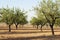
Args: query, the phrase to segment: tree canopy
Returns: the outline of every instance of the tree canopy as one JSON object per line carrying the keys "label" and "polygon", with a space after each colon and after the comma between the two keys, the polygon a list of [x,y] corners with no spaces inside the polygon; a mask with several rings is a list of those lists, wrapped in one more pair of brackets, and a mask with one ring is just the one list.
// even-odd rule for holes
{"label": "tree canopy", "polygon": [[26,24],[27,22],[26,17],[27,17],[24,12],[17,8],[18,9],[10,8],[1,8],[0,11],[0,15],[1,13],[0,18],[0,22],[4,22],[8,25],[9,25],[9,33],[11,31],[11,27],[10,27],[13,23],[14,24],[16,25],[16,30],[17,28],[18,23],[19,24]]}
{"label": "tree canopy", "polygon": [[48,22],[51,28],[53,36],[54,34],[54,32],[53,27],[56,21],[56,19],[58,19],[60,15],[60,8],[58,3],[59,2],[55,0],[55,2],[51,0],[46,0],[48,1],[44,0],[39,4],[39,6],[35,8],[35,12],[36,10],[37,14],[40,14],[36,16],[38,16],[42,14],[44,15],[44,16],[47,21],[47,24]]}

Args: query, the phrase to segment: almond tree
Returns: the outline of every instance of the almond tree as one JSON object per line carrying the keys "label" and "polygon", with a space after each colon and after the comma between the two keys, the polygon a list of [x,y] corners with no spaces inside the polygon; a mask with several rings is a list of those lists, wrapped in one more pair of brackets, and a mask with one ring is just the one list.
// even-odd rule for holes
{"label": "almond tree", "polygon": [[29,22],[33,25],[37,25],[37,30],[40,24],[42,26],[40,27],[42,32],[42,27],[46,24],[46,20],[42,18],[39,18],[33,17],[31,21]]}
{"label": "almond tree", "polygon": [[26,23],[27,19],[26,21],[26,17],[24,11],[19,10],[21,9],[16,8],[15,11],[14,23],[16,25],[16,29],[17,29],[19,24],[23,24],[22,25]]}
{"label": "almond tree", "polygon": [[13,23],[13,22],[14,10],[9,8],[3,8],[0,10],[1,16],[1,21],[0,19],[1,22],[5,22],[8,26],[9,28],[9,32],[11,32],[11,26]]}
{"label": "almond tree", "polygon": [[33,26],[37,25],[37,29],[38,29],[39,23],[37,18],[35,17],[34,16],[30,22]]}
{"label": "almond tree", "polygon": [[27,19],[26,21],[27,16],[22,16],[24,17],[20,19],[22,19],[20,23],[22,26],[23,28],[23,25],[28,23]]}
{"label": "almond tree", "polygon": [[35,8],[36,12],[40,14],[42,13],[45,17],[47,21],[47,23],[49,23],[52,33],[52,35],[54,35],[54,31],[53,27],[56,21],[58,15],[59,18],[60,14],[60,9],[59,4],[57,0],[55,0],[55,2],[52,0],[46,0],[48,1],[44,0],[40,3],[42,4],[39,4],[39,6]]}

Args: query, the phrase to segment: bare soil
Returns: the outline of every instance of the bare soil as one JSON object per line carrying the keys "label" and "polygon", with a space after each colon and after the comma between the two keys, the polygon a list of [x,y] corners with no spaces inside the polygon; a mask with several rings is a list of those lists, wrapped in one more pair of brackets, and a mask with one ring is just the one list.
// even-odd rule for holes
{"label": "bare soil", "polygon": [[60,27],[54,27],[55,35],[56,36],[52,36],[51,31],[49,27],[43,27],[43,31],[41,31],[39,27],[39,29],[34,28],[30,25],[26,25],[23,27],[18,26],[18,30],[15,29],[15,26],[11,26],[12,30],[11,32],[8,32],[8,26],[5,24],[1,25],[3,24],[0,24],[0,40],[60,40]]}

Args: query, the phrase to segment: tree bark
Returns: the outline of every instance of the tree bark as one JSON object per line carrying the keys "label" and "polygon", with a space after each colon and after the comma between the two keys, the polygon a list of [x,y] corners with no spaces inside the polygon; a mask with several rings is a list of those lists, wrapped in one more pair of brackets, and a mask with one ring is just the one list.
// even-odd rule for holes
{"label": "tree bark", "polygon": [[54,35],[54,32],[53,25],[50,25],[51,31],[52,31],[52,35]]}
{"label": "tree bark", "polygon": [[38,30],[38,26],[37,24],[37,28]]}
{"label": "tree bark", "polygon": [[17,24],[16,27],[16,31],[18,27],[18,26]]}
{"label": "tree bark", "polygon": [[11,25],[9,25],[9,32],[11,32]]}
{"label": "tree bark", "polygon": [[42,25],[41,27],[41,32],[42,30]]}
{"label": "tree bark", "polygon": [[23,25],[22,26],[23,28]]}
{"label": "tree bark", "polygon": [[34,24],[33,27],[34,28],[35,28]]}

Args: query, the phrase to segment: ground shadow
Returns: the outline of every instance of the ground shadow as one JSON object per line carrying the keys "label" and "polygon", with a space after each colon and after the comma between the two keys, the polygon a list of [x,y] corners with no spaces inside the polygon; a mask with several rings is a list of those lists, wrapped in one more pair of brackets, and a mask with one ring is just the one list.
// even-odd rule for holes
{"label": "ground shadow", "polygon": [[[35,28],[18,28],[17,30],[40,30],[40,27],[39,29]],[[0,28],[0,30],[8,30],[10,28]],[[42,30],[50,30],[50,28],[45,29],[44,27]],[[60,30],[60,28],[54,28],[54,30],[58,30],[56,29]],[[15,28],[11,28],[12,30],[16,30],[17,29]]]}
{"label": "ground shadow", "polygon": [[[27,34],[38,33],[51,33],[51,31],[31,31],[23,32],[21,31],[17,32],[13,31],[9,32],[7,31],[5,32],[0,32],[0,34]],[[60,31],[53,31],[56,32],[60,32]]]}
{"label": "ground shadow", "polygon": [[23,37],[17,38],[13,38],[1,39],[0,40],[34,40],[32,39],[37,40],[60,40],[60,35],[56,35],[54,36],[42,36],[30,37]]}

